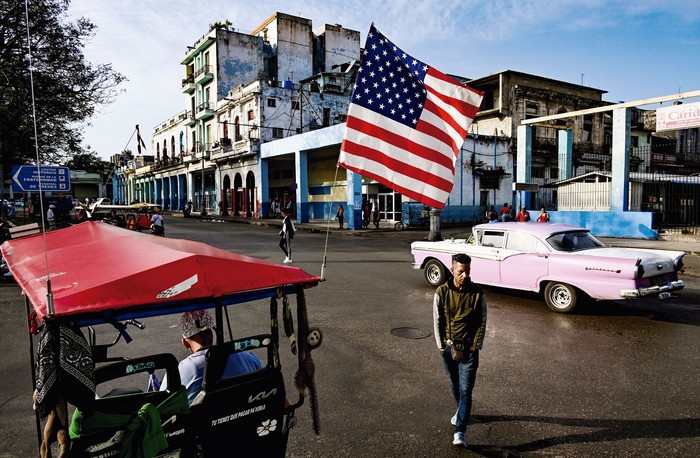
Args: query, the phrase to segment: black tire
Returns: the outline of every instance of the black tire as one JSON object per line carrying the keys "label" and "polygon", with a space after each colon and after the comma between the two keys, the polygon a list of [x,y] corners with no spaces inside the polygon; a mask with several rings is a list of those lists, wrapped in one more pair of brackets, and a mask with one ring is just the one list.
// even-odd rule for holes
{"label": "black tire", "polygon": [[394,227],[395,231],[401,231],[403,230],[405,226],[403,222],[401,221],[399,221],[395,223]]}
{"label": "black tire", "polygon": [[548,307],[552,310],[559,313],[571,313],[576,308],[577,302],[577,290],[572,286],[565,283],[555,282],[551,282],[546,285],[544,295],[545,301]]}
{"label": "black tire", "polygon": [[435,259],[431,259],[425,264],[424,271],[424,277],[427,283],[431,286],[436,287],[442,285],[446,280],[446,270],[444,265],[440,261]]}

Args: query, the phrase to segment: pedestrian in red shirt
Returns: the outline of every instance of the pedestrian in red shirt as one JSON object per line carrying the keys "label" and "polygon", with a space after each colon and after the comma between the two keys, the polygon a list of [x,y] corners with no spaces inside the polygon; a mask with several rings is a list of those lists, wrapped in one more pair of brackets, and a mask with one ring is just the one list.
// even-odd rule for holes
{"label": "pedestrian in red shirt", "polygon": [[521,210],[516,216],[516,221],[521,222],[528,222],[531,220],[530,215],[525,206],[522,206]]}
{"label": "pedestrian in red shirt", "polygon": [[500,217],[503,222],[509,221],[511,219],[510,208],[507,202],[506,202],[500,210]]}

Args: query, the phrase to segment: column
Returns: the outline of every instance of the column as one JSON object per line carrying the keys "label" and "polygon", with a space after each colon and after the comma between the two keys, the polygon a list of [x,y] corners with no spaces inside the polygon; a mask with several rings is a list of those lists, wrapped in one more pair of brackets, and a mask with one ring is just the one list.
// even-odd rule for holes
{"label": "column", "polygon": [[260,186],[261,218],[269,218],[269,206],[270,206],[268,166],[268,160],[260,158],[259,163],[259,178]]}
{"label": "column", "polygon": [[558,180],[565,180],[573,177],[572,149],[573,141],[573,132],[569,129],[558,131]]}
{"label": "column", "polygon": [[[528,125],[522,125],[517,127],[517,169],[516,182],[521,183],[531,183],[532,152],[532,127]],[[526,191],[522,193],[522,200],[520,204],[528,206],[530,202],[530,192]],[[519,211],[519,208],[515,208],[515,212]]]}
{"label": "column", "polygon": [[308,153],[305,151],[299,151],[295,153],[295,175],[297,179],[296,201],[297,215],[296,219],[298,223],[309,223],[308,182]]}
{"label": "column", "polygon": [[619,108],[613,110],[612,141],[612,172],[611,195],[611,211],[616,212],[629,211],[629,162],[630,140],[631,116],[631,109],[627,108]]}
{"label": "column", "polygon": [[346,208],[345,216],[347,219],[348,229],[354,230],[362,228],[362,176],[349,170],[346,170],[347,179],[345,208]]}
{"label": "column", "polygon": [[162,205],[162,201],[161,197],[162,193],[162,180],[160,179],[155,179],[155,190],[154,203],[158,205]]}

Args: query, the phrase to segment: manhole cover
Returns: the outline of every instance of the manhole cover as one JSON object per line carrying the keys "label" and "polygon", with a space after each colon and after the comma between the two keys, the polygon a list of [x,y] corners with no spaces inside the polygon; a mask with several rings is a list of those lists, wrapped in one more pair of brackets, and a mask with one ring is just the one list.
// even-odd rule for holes
{"label": "manhole cover", "polygon": [[391,330],[391,334],[398,337],[409,339],[420,339],[428,337],[432,334],[431,333],[423,330],[409,327],[399,327]]}

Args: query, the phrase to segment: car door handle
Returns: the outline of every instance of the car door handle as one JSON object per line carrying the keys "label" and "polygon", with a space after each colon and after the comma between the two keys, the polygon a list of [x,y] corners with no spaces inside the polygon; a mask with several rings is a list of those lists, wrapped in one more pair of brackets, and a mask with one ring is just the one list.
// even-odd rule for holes
{"label": "car door handle", "polygon": [[548,258],[548,254],[537,254],[538,257]]}

